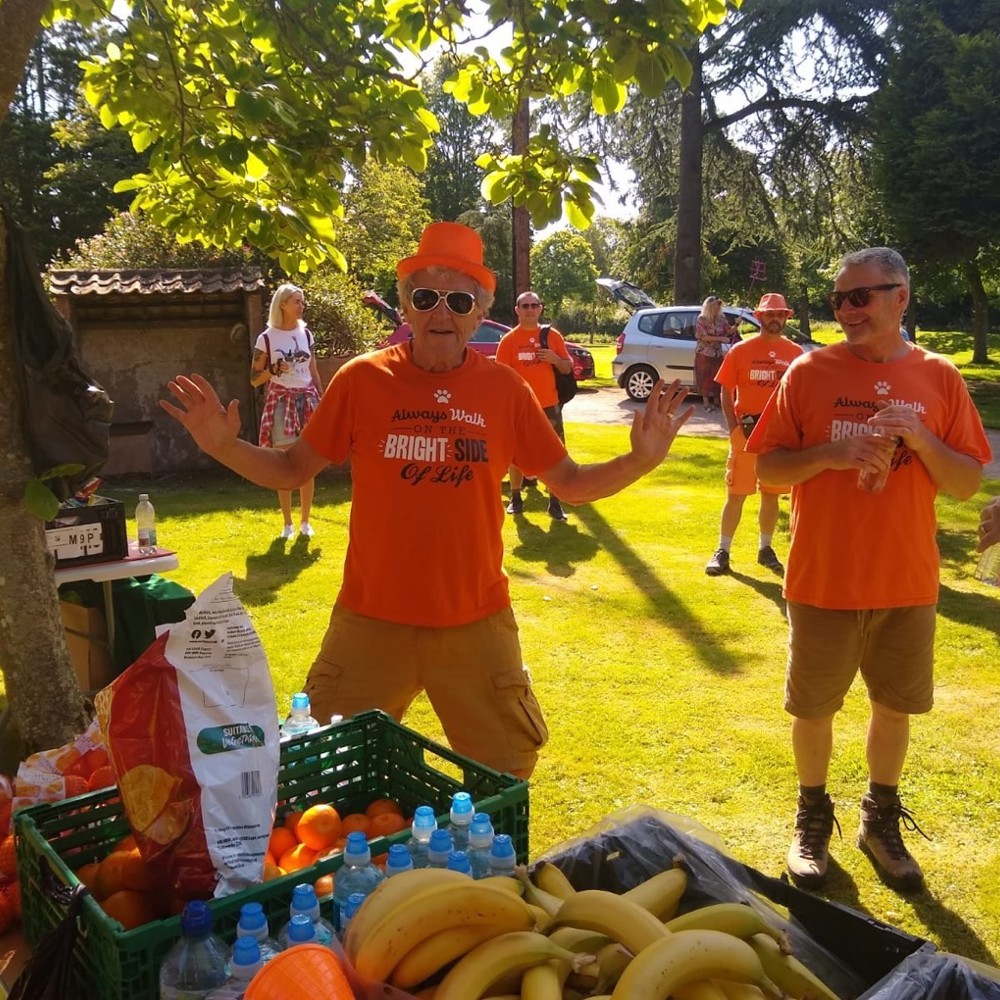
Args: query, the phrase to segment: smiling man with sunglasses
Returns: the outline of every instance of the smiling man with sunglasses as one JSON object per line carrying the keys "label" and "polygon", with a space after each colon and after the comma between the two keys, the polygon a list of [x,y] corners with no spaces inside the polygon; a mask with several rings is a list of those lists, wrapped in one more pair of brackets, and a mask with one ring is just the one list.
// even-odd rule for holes
{"label": "smiling man with sunglasses", "polygon": [[[862,797],[856,845],[868,855],[883,880],[900,891],[918,891],[924,883],[921,869],[902,841],[900,824],[922,833],[897,793],[908,747],[911,715],[929,712],[933,701],[933,645],[940,572],[934,506],[939,491],[966,500],[976,492],[991,452],[981,421],[958,370],[947,360],[902,339],[900,321],[909,301],[909,272],[900,254],[881,246],[851,253],[842,258],[829,300],[846,339],[794,360],[766,407],[746,446],[758,455],[757,470],[762,483],[791,483],[791,541],[784,587],[790,634],[784,705],[792,720],[792,744],[799,784],[798,809],[787,865],[794,882],[810,888],[824,881],[835,816],[826,784],[833,743],[833,721],[859,671],[866,685],[870,709],[866,740],[869,787]],[[862,488],[859,473],[889,472],[884,487],[878,493]]]}
{"label": "smiling man with sunglasses", "polygon": [[522,659],[503,566],[501,483],[511,464],[540,479],[558,496],[577,505],[612,495],[660,465],[693,407],[680,409],[686,390],[658,383],[644,410],[632,422],[630,451],[608,462],[579,466],[568,455],[528,384],[515,372],[465,347],[493,300],[496,278],[483,262],[483,242],[473,229],[447,221],[426,227],[417,252],[397,266],[399,299],[413,339],[351,360],[337,371],[303,433],[288,450],[261,449],[241,437],[237,402],[224,406],[202,375],[179,376],[168,384],[178,406],[162,400],[160,405],[185,426],[203,451],[259,486],[293,489],[331,463],[351,462],[352,506],[343,580],[323,643],[305,684],[318,719],[379,707],[401,720],[414,698],[425,690],[454,750],[501,770],[528,777],[548,734]]}

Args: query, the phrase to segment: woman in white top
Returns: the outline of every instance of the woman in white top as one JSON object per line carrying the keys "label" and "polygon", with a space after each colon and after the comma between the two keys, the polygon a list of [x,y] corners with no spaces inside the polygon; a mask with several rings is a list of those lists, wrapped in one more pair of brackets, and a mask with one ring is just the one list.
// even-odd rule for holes
{"label": "woman in white top", "polygon": [[[264,447],[287,448],[295,441],[318,402],[322,389],[315,358],[312,353],[312,336],[302,320],[305,304],[303,291],[292,283],[279,285],[271,299],[267,329],[257,337],[252,362],[251,385],[266,385],[259,435],[259,444]],[[299,488],[301,517],[300,534],[306,538],[315,534],[309,520],[314,490],[314,480],[310,479]],[[294,533],[292,522],[292,490],[278,490],[278,497],[284,523],[280,538],[291,538]]]}

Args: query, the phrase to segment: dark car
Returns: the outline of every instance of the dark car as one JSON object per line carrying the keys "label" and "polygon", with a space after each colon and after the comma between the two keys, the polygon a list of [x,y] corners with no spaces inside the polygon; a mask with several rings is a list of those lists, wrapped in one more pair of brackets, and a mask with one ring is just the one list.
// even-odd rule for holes
{"label": "dark car", "polygon": [[[487,319],[481,322],[469,340],[469,346],[478,352],[492,359],[496,356],[499,340],[512,328],[496,321]],[[373,292],[366,292],[362,300],[364,304],[373,307],[396,326],[393,332],[380,346],[404,342],[411,337],[411,329],[409,324],[404,322],[398,311]],[[567,350],[573,362],[573,375],[577,382],[594,377],[595,372],[593,356],[587,349],[577,344],[566,341]]]}

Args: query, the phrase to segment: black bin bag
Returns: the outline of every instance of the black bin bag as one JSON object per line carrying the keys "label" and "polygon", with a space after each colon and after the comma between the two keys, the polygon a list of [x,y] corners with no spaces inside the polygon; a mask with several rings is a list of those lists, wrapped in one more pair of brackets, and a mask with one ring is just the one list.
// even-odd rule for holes
{"label": "black bin bag", "polygon": [[22,398],[22,417],[25,440],[35,475],[43,477],[61,465],[78,465],[80,471],[46,479],[47,485],[60,501],[66,500],[98,473],[108,458],[113,404],[106,390],[82,370],[76,357],[72,328],[51,303],[43,287],[39,271],[23,229],[4,212],[7,235],[6,279],[14,326],[13,341]]}

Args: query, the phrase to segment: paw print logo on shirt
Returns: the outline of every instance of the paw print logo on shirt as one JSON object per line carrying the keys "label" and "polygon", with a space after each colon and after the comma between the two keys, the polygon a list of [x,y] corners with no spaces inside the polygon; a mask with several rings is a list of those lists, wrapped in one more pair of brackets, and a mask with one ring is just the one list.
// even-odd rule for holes
{"label": "paw print logo on shirt", "polygon": [[434,397],[437,403],[446,404],[450,402],[451,395],[450,391],[443,389],[439,389],[434,392]]}
{"label": "paw print logo on shirt", "polygon": [[889,383],[883,380],[879,380],[874,384],[874,388],[877,395],[881,396],[885,396],[889,395],[891,391],[891,387]]}

